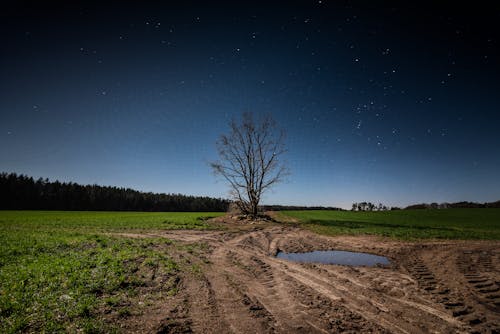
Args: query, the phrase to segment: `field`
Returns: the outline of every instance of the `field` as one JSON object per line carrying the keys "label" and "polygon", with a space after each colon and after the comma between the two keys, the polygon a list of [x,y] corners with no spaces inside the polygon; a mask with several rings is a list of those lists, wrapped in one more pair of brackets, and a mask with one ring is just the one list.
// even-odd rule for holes
{"label": "field", "polygon": [[500,209],[448,209],[446,210],[403,210],[372,212],[328,211],[286,211],[282,214],[298,219],[304,227],[321,234],[332,235],[348,234],[352,235],[361,234],[371,234],[397,238],[406,240],[427,238],[450,239],[487,239],[500,240]]}
{"label": "field", "polygon": [[[475,210],[403,211],[363,213],[327,211],[291,211],[271,214],[277,221],[241,221],[219,213],[66,212],[36,211],[0,211],[0,333],[30,332],[111,333],[330,333],[344,332],[421,333],[433,332],[446,333],[468,332],[491,333],[500,331],[500,278],[499,209]],[[359,251],[388,256],[392,265],[384,267],[353,267],[289,262],[273,257],[278,251],[295,252],[329,249]]]}
{"label": "field", "polygon": [[[146,304],[162,298],[163,294],[175,293],[175,277],[181,266],[163,250],[176,248],[172,241],[165,238],[136,239],[119,237],[113,234],[135,231],[182,229],[205,229],[212,228],[206,222],[207,218],[220,216],[220,213],[158,213],[112,212],[0,211],[0,333],[25,331],[36,332],[78,331],[91,332],[109,332],[117,329],[103,320],[102,314],[109,311],[121,317],[131,313],[130,306],[133,302]],[[157,276],[152,281],[163,280],[161,290],[151,283],[151,275]],[[139,296],[140,291],[147,296]]]}

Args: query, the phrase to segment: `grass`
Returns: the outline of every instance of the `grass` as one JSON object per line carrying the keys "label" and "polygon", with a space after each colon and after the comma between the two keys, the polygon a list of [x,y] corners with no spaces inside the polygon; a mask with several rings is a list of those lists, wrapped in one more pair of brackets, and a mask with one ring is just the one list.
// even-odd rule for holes
{"label": "grass", "polygon": [[[177,244],[165,238],[132,238],[118,237],[113,233],[128,232],[139,233],[144,231],[178,229],[209,229],[214,227],[206,222],[207,218],[223,215],[220,213],[151,213],[129,212],[71,212],[49,211],[0,211],[0,333],[38,332],[43,333],[65,332],[106,333],[121,332],[116,323],[145,311],[147,307],[177,292],[178,275],[182,270],[196,275],[202,270],[198,263],[183,263],[178,254],[186,254],[201,260],[205,244]],[[348,234],[372,234],[405,239],[434,238],[465,239],[491,239],[500,240],[500,209],[451,209],[447,210],[413,210],[378,212],[320,211],[287,211],[280,214],[298,219],[304,227],[320,233],[329,235]]]}
{"label": "grass", "polygon": [[[0,333],[37,332],[62,332],[107,333],[120,331],[112,322],[105,320],[111,317],[124,318],[137,311],[137,298],[147,299],[146,304],[165,295],[174,294],[176,290],[176,275],[182,268],[170,255],[170,251],[185,251],[165,238],[148,239],[115,237],[108,233],[168,229],[207,229],[211,226],[205,222],[206,218],[217,216],[222,213],[148,213],[126,212],[69,212],[47,211],[0,211]],[[162,283],[156,284],[160,278]]]}
{"label": "grass", "polygon": [[329,211],[320,210],[316,211],[284,211],[280,214],[297,219],[305,227],[320,234],[333,235],[347,234],[351,235],[362,234],[373,234],[407,240],[436,238],[441,239],[481,239],[500,240],[500,209],[445,209],[441,210],[402,210],[375,212]]}
{"label": "grass", "polygon": [[207,229],[211,226],[205,222],[206,219],[223,215],[223,213],[169,212],[106,212],[84,211],[0,211],[0,228],[22,228],[33,229],[53,229],[69,231],[82,231],[86,232],[95,231],[101,231],[114,232],[126,230],[134,230],[136,231],[154,229]]}

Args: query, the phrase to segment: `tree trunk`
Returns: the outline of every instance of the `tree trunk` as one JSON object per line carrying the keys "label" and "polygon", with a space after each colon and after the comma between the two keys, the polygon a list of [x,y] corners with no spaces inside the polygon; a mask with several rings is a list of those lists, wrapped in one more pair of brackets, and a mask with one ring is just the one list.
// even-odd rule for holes
{"label": "tree trunk", "polygon": [[251,205],[251,212],[250,214],[253,219],[257,218],[258,212],[258,202],[252,202]]}

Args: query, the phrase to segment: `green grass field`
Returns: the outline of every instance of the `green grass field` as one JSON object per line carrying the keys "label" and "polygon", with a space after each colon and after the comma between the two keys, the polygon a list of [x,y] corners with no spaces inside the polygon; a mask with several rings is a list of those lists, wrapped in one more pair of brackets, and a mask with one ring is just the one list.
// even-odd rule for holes
{"label": "green grass field", "polygon": [[[184,262],[174,254],[194,254],[204,246],[200,244],[181,245],[164,238],[129,238],[116,236],[112,233],[178,229],[209,229],[214,227],[206,223],[206,218],[220,216],[224,213],[151,213],[129,212],[71,212],[49,211],[0,211],[0,333],[39,332],[69,332],[102,333],[119,332],[119,328],[115,326],[119,319],[142,312],[140,305],[150,305],[176,293],[176,276],[181,270],[197,270],[192,263]],[[373,212],[326,211],[286,211],[281,214],[299,219],[303,226],[316,232],[329,235],[348,234],[374,234],[410,240],[424,238],[477,239],[500,239],[500,209],[451,209],[447,210],[429,210]]]}
{"label": "green grass field", "polygon": [[[103,319],[101,315],[107,312],[116,317],[124,316],[137,311],[138,298],[144,303],[151,303],[167,294],[176,293],[175,274],[183,267],[168,255],[170,251],[193,251],[185,246],[177,246],[166,238],[148,239],[138,239],[114,237],[109,233],[152,230],[179,229],[206,229],[211,227],[204,221],[208,218],[222,215],[222,213],[148,213],[126,212],[69,212],[47,211],[0,211],[0,333],[35,332],[83,332],[87,333],[114,332],[118,330]],[[155,288],[151,277],[162,277],[161,290]]]}
{"label": "green grass field", "polygon": [[283,211],[282,214],[298,219],[303,226],[318,233],[329,235],[350,234],[374,234],[408,240],[427,238],[452,239],[489,239],[500,240],[500,209],[448,209],[444,210],[403,210],[372,212],[328,211]]}

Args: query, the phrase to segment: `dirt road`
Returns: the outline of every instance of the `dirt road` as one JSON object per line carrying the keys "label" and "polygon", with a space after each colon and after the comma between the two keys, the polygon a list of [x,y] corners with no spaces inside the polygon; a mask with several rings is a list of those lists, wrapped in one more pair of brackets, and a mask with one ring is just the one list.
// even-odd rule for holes
{"label": "dirt road", "polygon": [[[205,232],[181,231],[162,233],[165,237],[182,242],[194,242],[206,244],[206,251],[183,259],[200,267],[200,271],[182,277],[179,284],[179,293],[166,305],[160,306],[143,319],[130,324],[128,330],[167,333],[333,333],[341,332],[368,333],[500,333],[500,248],[498,242],[469,241],[455,241],[408,243],[368,236],[354,237],[323,237],[298,228],[273,224],[247,226],[230,232],[212,231]],[[289,262],[273,257],[278,250],[291,252],[329,249],[361,251],[389,257],[393,264],[388,267],[353,267]]]}

